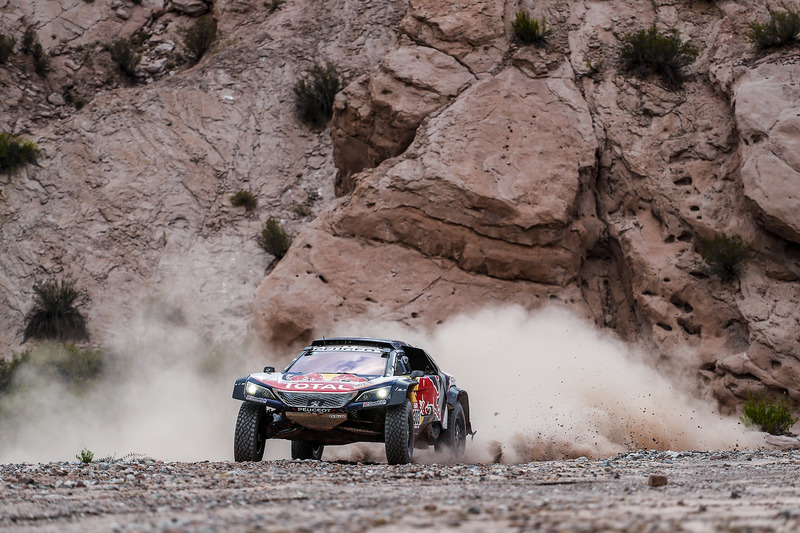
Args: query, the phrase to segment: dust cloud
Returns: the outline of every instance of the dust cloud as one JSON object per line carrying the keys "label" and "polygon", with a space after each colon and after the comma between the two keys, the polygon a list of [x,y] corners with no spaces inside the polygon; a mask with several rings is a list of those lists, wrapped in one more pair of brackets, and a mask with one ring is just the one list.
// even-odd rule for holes
{"label": "dust cloud", "polygon": [[[232,460],[233,434],[238,406],[231,396],[234,379],[248,373],[246,358],[248,344],[217,343],[192,331],[178,320],[164,320],[163,312],[154,317],[144,315],[120,328],[108,343],[107,367],[100,383],[87,384],[79,389],[68,388],[46,364],[22,366],[16,393],[0,402],[0,462],[43,462],[75,459],[75,455],[85,448],[94,453],[95,459],[112,457],[118,459],[128,456],[148,456],[164,460]],[[51,346],[39,345],[33,349],[31,359],[47,360]]]}
{"label": "dust cloud", "polygon": [[[531,313],[518,308],[501,308],[453,317],[430,333],[411,330],[397,323],[350,323],[320,334],[330,337],[343,335],[399,338],[427,349],[445,371],[455,375],[460,386],[469,392],[473,428],[478,432],[467,448],[469,461],[509,463],[583,456],[600,458],[633,449],[726,449],[755,447],[764,440],[734,420],[715,414],[712,406],[690,396],[646,365],[630,348],[561,308],[550,308]],[[234,380],[269,364],[279,365],[294,354],[268,358],[248,343],[217,343],[161,316],[154,320],[143,317],[124,327],[108,342],[113,363],[100,384],[77,391],[67,389],[44,370],[22,372],[19,392],[0,403],[0,462],[42,462],[73,459],[85,447],[95,453],[95,458],[138,454],[164,460],[232,460],[233,433],[239,403],[230,397]],[[325,459],[383,460],[382,444],[326,448]],[[267,446],[266,459],[289,458],[289,442],[272,440]],[[417,460],[443,462],[443,457],[422,451]]]}
{"label": "dust cloud", "polygon": [[718,415],[712,405],[694,397],[682,387],[651,368],[642,354],[563,308],[551,307],[532,312],[516,307],[490,309],[451,318],[429,335],[386,324],[376,329],[367,324],[359,334],[386,336],[388,330],[393,335],[424,348],[433,355],[443,370],[454,375],[458,385],[469,392],[473,428],[477,433],[467,447],[469,460],[479,462],[500,461],[508,463],[581,457],[601,458],[636,449],[674,450],[755,448],[763,443],[763,436],[744,427],[738,420]]}

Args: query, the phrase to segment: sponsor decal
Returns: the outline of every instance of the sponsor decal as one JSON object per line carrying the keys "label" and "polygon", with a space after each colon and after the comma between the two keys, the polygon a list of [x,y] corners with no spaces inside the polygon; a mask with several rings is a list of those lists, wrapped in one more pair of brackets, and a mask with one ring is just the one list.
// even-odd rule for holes
{"label": "sponsor decal", "polygon": [[254,401],[257,402],[262,403],[266,403],[267,399],[260,397],[253,396],[248,394],[247,396],[246,394],[246,400]]}
{"label": "sponsor decal", "polygon": [[382,400],[373,401],[367,402],[363,402],[362,405],[363,407],[367,407],[384,405],[386,404],[386,400],[384,399]]}
{"label": "sponsor decal", "polygon": [[328,408],[323,408],[305,407],[296,408],[297,412],[315,413],[328,413],[332,411],[332,409]]}
{"label": "sponsor decal", "polygon": [[297,382],[291,382],[286,384],[281,387],[285,390],[294,390],[299,391],[303,390],[316,391],[328,391],[332,392],[341,391],[351,391],[357,388],[353,385],[342,383],[337,384],[329,383],[319,383]]}

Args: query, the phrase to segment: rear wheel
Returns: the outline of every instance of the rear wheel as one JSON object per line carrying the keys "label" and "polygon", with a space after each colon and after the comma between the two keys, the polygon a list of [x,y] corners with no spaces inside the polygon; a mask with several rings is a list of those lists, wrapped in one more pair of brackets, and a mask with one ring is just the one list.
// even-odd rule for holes
{"label": "rear wheel", "polygon": [[387,460],[389,464],[406,464],[411,462],[413,454],[414,439],[413,430],[413,418],[410,401],[406,400],[403,404],[391,406],[387,408],[385,423],[385,449]]}
{"label": "rear wheel", "polygon": [[267,414],[264,406],[246,402],[241,405],[236,423],[234,441],[234,458],[236,462],[251,461],[261,461],[264,453],[266,437]]}
{"label": "rear wheel", "polygon": [[463,408],[460,402],[456,402],[455,406],[450,411],[448,415],[448,428],[442,431],[438,440],[435,445],[436,452],[449,451],[456,459],[460,459],[464,454],[466,443],[466,423]]}
{"label": "rear wheel", "polygon": [[321,460],[324,448],[324,446],[320,444],[308,441],[291,441],[291,455],[292,459],[306,459]]}

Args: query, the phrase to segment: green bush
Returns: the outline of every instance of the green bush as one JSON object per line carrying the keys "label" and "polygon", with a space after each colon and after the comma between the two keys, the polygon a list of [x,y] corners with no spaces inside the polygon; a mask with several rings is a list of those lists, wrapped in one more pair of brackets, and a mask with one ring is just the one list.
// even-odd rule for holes
{"label": "green bush", "polygon": [[775,400],[768,398],[763,394],[756,398],[749,394],[744,404],[743,413],[740,419],[747,425],[753,425],[758,426],[761,430],[769,433],[773,435],[782,435],[787,434],[792,426],[797,422],[798,418],[793,416],[789,406],[783,399]]}
{"label": "green bush", "polygon": [[31,351],[27,350],[20,354],[14,353],[10,359],[0,358],[0,395],[7,394],[11,389],[14,384],[14,379],[19,367],[29,359]]}
{"label": "green bush", "polygon": [[132,79],[136,76],[135,71],[141,59],[141,55],[136,52],[131,42],[125,38],[121,38],[113,43],[109,48],[110,56],[122,74]]}
{"label": "green bush", "polygon": [[44,76],[51,70],[51,66],[50,57],[39,42],[36,42],[33,46],[31,54],[32,54],[34,69],[37,74]]}
{"label": "green bush", "polygon": [[685,78],[683,68],[694,62],[698,54],[698,49],[689,43],[683,43],[677,30],[672,29],[665,33],[659,33],[654,23],[649,29],[630,34],[623,37],[623,44],[621,52],[621,60],[624,68],[643,76],[654,74],[658,75],[666,86],[671,89],[679,88],[683,83]]}
{"label": "green bush", "polygon": [[516,11],[515,19],[512,23],[512,28],[517,38],[523,43],[528,44],[542,45],[546,43],[548,31],[546,20],[544,18],[538,19],[532,17],[524,10]]}
{"label": "green bush", "polygon": [[294,87],[297,110],[300,118],[309,124],[319,126],[325,124],[331,117],[333,113],[333,105],[336,94],[344,88],[344,81],[340,75],[336,66],[328,61],[325,66],[315,65],[306,71],[305,76],[298,80]]}
{"label": "green bush", "polygon": [[725,283],[738,278],[741,268],[742,261],[750,255],[753,248],[738,235],[731,237],[724,235],[718,235],[710,239],[702,241],[700,251],[702,259],[706,264],[710,273],[718,275]]}
{"label": "green bush", "polygon": [[27,27],[23,35],[21,42],[21,51],[26,54],[31,54],[33,51],[34,45],[39,42],[37,33],[33,27]]}
{"label": "green bush", "polygon": [[278,221],[270,216],[257,239],[259,246],[279,260],[286,254],[291,244],[291,239]]}
{"label": "green bush", "polygon": [[758,49],[765,49],[787,45],[795,40],[800,32],[800,12],[796,11],[785,11],[783,12],[772,12],[770,20],[764,23],[752,22],[746,36]]}
{"label": "green bush", "polygon": [[197,63],[211,46],[216,37],[217,27],[216,22],[212,16],[204,16],[197,19],[193,25],[183,30],[183,41],[184,47],[193,63]]}
{"label": "green bush", "polygon": [[86,464],[91,463],[94,457],[94,453],[86,448],[83,448],[80,453],[75,456],[81,463]]}
{"label": "green bush", "polygon": [[0,65],[6,62],[13,52],[14,47],[16,43],[16,39],[12,37],[8,38],[4,35],[0,34]]}
{"label": "green bush", "polygon": [[0,133],[0,173],[10,173],[23,166],[29,164],[36,164],[39,152],[39,148],[34,142],[14,136],[6,132]]}
{"label": "green bush", "polygon": [[65,383],[75,388],[81,389],[101,376],[105,368],[105,353],[100,350],[78,347],[73,344],[65,344],[57,350],[57,354],[53,366]]}
{"label": "green bush", "polygon": [[231,204],[235,207],[244,207],[246,211],[251,211],[257,206],[258,200],[250,191],[240,190],[230,197]]}
{"label": "green bush", "polygon": [[264,5],[264,6],[268,8],[268,12],[271,14],[272,13],[285,3],[285,0],[265,0]]}
{"label": "green bush", "polygon": [[27,318],[27,325],[24,332],[23,343],[30,338],[39,339],[49,339],[63,341],[88,339],[88,332],[83,314],[76,308],[81,304],[82,294],[75,289],[72,282],[63,280],[59,283],[54,281],[34,284],[34,306]]}

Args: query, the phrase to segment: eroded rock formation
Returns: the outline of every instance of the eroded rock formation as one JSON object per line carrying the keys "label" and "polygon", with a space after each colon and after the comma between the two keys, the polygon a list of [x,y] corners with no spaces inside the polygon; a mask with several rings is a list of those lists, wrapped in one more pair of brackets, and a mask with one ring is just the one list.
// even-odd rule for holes
{"label": "eroded rock formation", "polygon": [[[415,44],[391,52],[378,68],[349,87],[339,98],[332,126],[340,198],[301,234],[298,244],[259,288],[256,298],[256,327],[264,338],[284,343],[305,341],[312,330],[329,331],[335,321],[357,316],[398,320],[422,328],[466,309],[512,301],[533,308],[555,300],[632,340],[644,341],[655,364],[687,366],[728,412],[749,392],[767,390],[800,399],[798,322],[790,311],[800,302],[797,247],[797,125],[796,48],[769,54],[756,52],[741,35],[753,19],[767,17],[766,7],[749,3],[675,5],[670,3],[594,2],[519,4],[551,22],[551,40],[544,50],[518,46],[509,28],[517,4],[412,0],[400,26],[401,40]],[[682,91],[668,91],[655,79],[634,78],[618,68],[619,37],[655,22],[662,29],[675,27],[702,51]],[[699,252],[702,240],[719,234],[740,235],[754,247],[738,282],[727,285],[704,270]],[[414,54],[416,69],[436,77],[429,81],[391,68],[395,58]],[[479,275],[482,282],[477,296],[465,291],[461,277]],[[797,9],[792,1],[772,9]]]}

